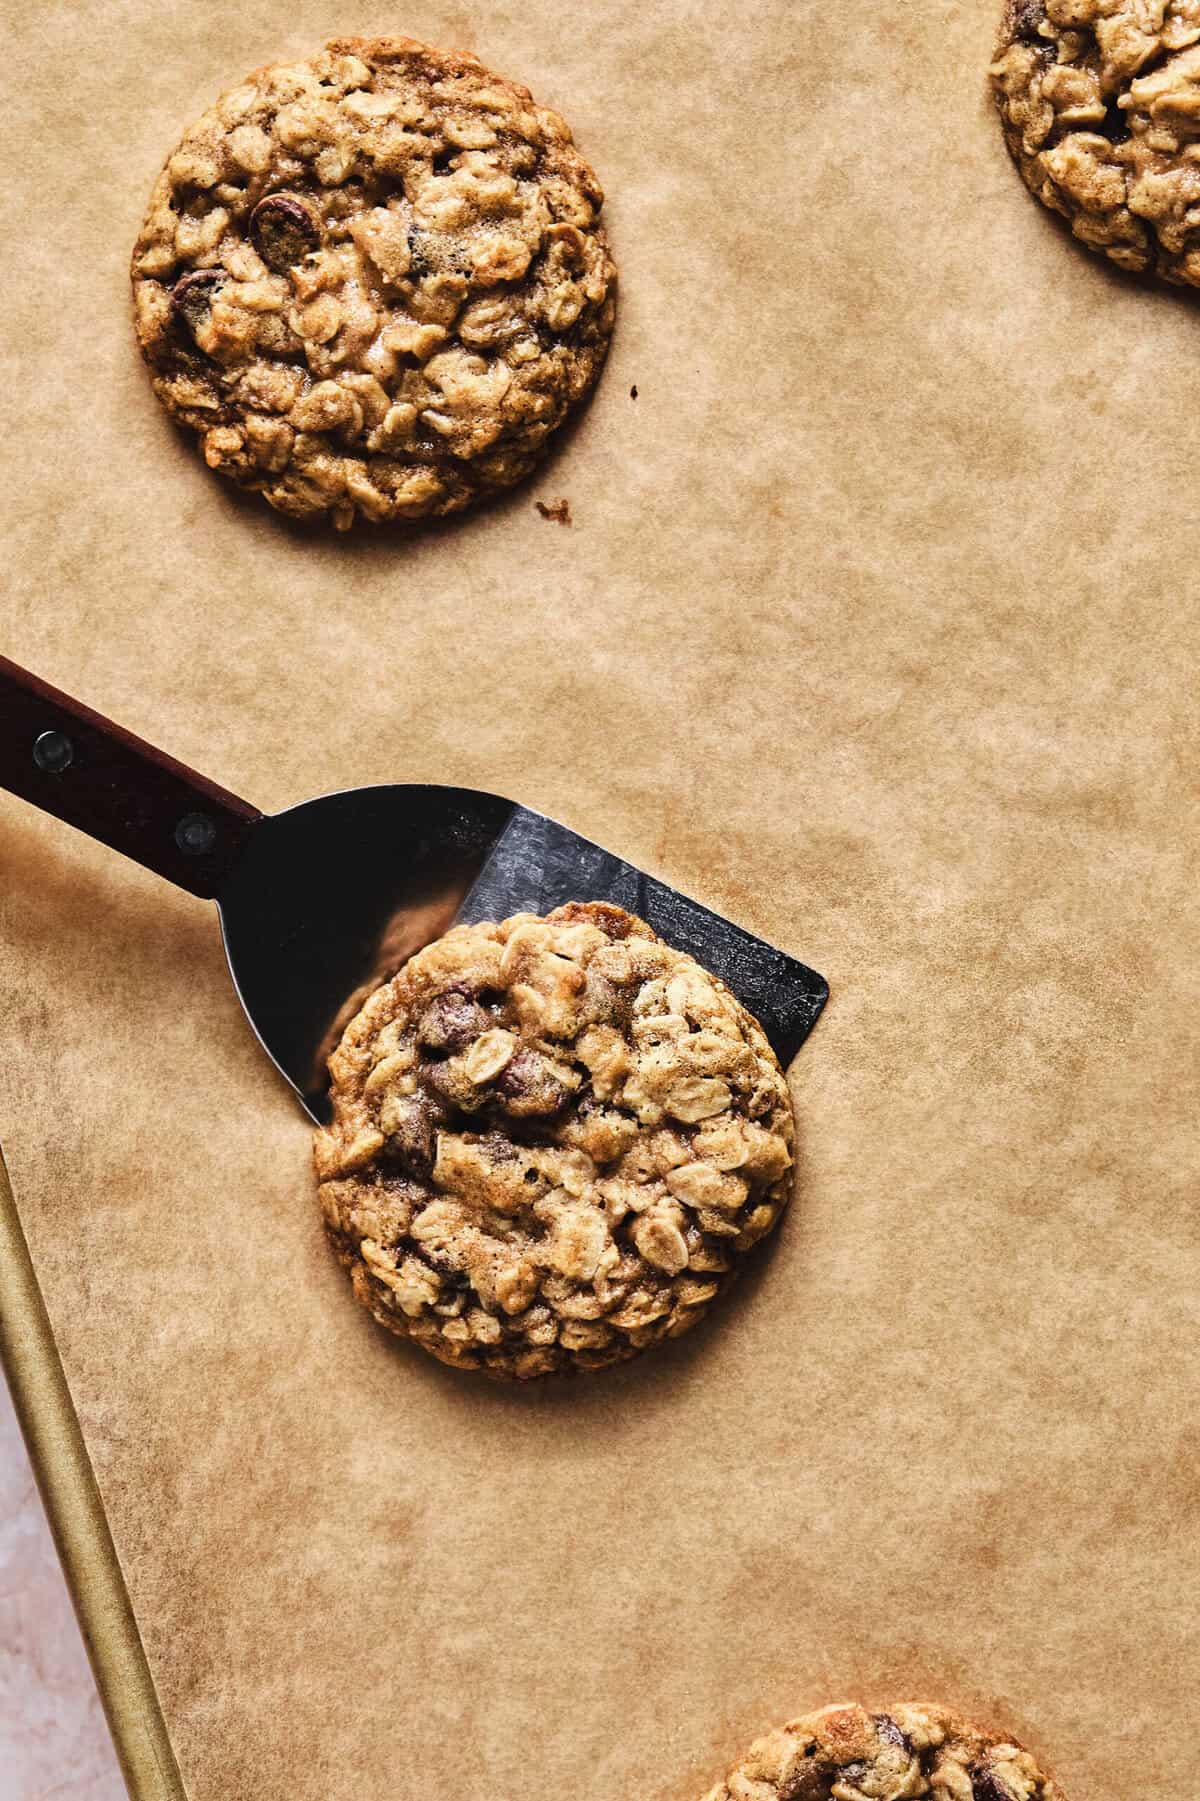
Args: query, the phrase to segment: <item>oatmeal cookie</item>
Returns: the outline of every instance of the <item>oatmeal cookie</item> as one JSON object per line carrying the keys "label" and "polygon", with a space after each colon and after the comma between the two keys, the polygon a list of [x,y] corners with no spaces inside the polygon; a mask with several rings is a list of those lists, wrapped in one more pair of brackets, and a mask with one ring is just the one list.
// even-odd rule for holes
{"label": "oatmeal cookie", "polygon": [[940,1707],[923,1704],[898,1704],[874,1715],[854,1703],[825,1708],[786,1725],[754,1743],[747,1754],[706,1797],[705,1801],[900,1801],[929,1796],[934,1801],[1066,1801],[1061,1788],[1015,1742],[970,1726]]}
{"label": "oatmeal cookie", "polygon": [[1200,285],[1200,0],[1008,0],[991,76],[1008,146],[1031,193],[1068,220],[1077,238],[1128,270],[1154,272],[1174,283]]}
{"label": "oatmeal cookie", "polygon": [[443,1362],[517,1380],[617,1363],[691,1328],[730,1280],[743,1254],[773,1228],[789,1196],[793,1122],[787,1085],[761,1028],[724,985],[622,908],[575,902],[549,914],[457,927],[416,955],[363,1005],[330,1061],[333,1120],[315,1142],[321,1205],[332,1245],[351,1273],[355,1294],[383,1326],[415,1340]]}
{"label": "oatmeal cookie", "polygon": [[561,119],[469,55],[436,51],[404,38],[335,39],[312,60],[264,67],[223,97],[183,137],[156,183],[132,262],[136,332],[159,398],[174,419],[198,433],[206,462],[292,516],[329,515],[337,526],[450,513],[522,479],[545,453],[548,437],[595,384],[613,327],[616,275],[599,218],[603,194]]}

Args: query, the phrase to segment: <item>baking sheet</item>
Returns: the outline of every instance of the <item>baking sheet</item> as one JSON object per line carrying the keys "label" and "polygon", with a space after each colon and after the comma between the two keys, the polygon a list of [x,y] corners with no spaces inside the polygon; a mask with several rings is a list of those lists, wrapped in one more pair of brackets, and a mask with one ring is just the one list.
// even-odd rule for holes
{"label": "baking sheet", "polygon": [[[269,810],[353,781],[443,780],[505,791],[641,863],[824,971],[835,997],[792,1072],[804,1140],[796,1206],[758,1269],[706,1330],[631,1368],[571,1387],[509,1393],[467,1382],[374,1330],[321,1245],[302,1116],[246,1030],[224,976],[215,913],[15,802],[0,798],[4,1140],[20,1212],[190,1801],[415,1797],[689,1801],[761,1725],[833,1697],[929,1696],[988,1717],[1043,1752],[1075,1801],[1193,1801],[1197,1686],[1198,1004],[1192,437],[1200,396],[1197,306],[1117,277],[1065,240],[1008,168],[983,87],[995,6],[907,0],[852,10],[807,4],[433,4],[350,15],[304,0],[169,8],[115,0],[6,9],[3,505],[5,651]],[[312,539],[219,485],[159,415],[129,332],[125,263],[150,184],[180,127],[245,70],[360,27],[471,48],[566,112],[605,184],[624,297],[612,358],[592,408],[536,482],[479,517],[400,538]],[[534,510],[567,496],[569,529]]]}

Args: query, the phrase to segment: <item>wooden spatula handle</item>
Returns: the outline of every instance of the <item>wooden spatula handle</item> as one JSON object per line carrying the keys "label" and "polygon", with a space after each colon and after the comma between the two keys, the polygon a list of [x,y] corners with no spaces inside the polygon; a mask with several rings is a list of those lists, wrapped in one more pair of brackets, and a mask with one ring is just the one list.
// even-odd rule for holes
{"label": "wooden spatula handle", "polygon": [[0,786],[115,849],[197,896],[212,898],[262,816],[258,810],[8,660],[0,656]]}

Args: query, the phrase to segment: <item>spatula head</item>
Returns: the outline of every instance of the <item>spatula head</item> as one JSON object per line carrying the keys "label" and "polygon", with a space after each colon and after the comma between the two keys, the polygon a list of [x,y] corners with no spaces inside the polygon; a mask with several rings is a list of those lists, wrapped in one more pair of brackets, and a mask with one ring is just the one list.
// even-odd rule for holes
{"label": "spatula head", "polygon": [[385,785],[327,795],[262,820],[218,897],[228,962],[245,1011],[265,1048],[315,1120],[329,1117],[327,1057],[366,995],[455,922],[501,919],[519,911],[544,913],[571,900],[608,900],[644,918],[660,936],[721,978],[760,1022],[785,1066],[806,1038],[829,995],[826,982],[805,965],[561,825],[510,801],[474,790],[424,785]]}

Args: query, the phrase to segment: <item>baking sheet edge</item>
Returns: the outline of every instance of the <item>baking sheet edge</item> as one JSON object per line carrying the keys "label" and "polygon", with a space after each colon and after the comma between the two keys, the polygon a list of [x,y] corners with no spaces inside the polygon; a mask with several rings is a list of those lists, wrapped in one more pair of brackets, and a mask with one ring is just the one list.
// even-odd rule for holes
{"label": "baking sheet edge", "polygon": [[66,1578],[124,1776],[132,1801],[187,1801],[117,1555],[18,1214],[10,1179],[0,1150],[0,1354],[49,1523]]}

